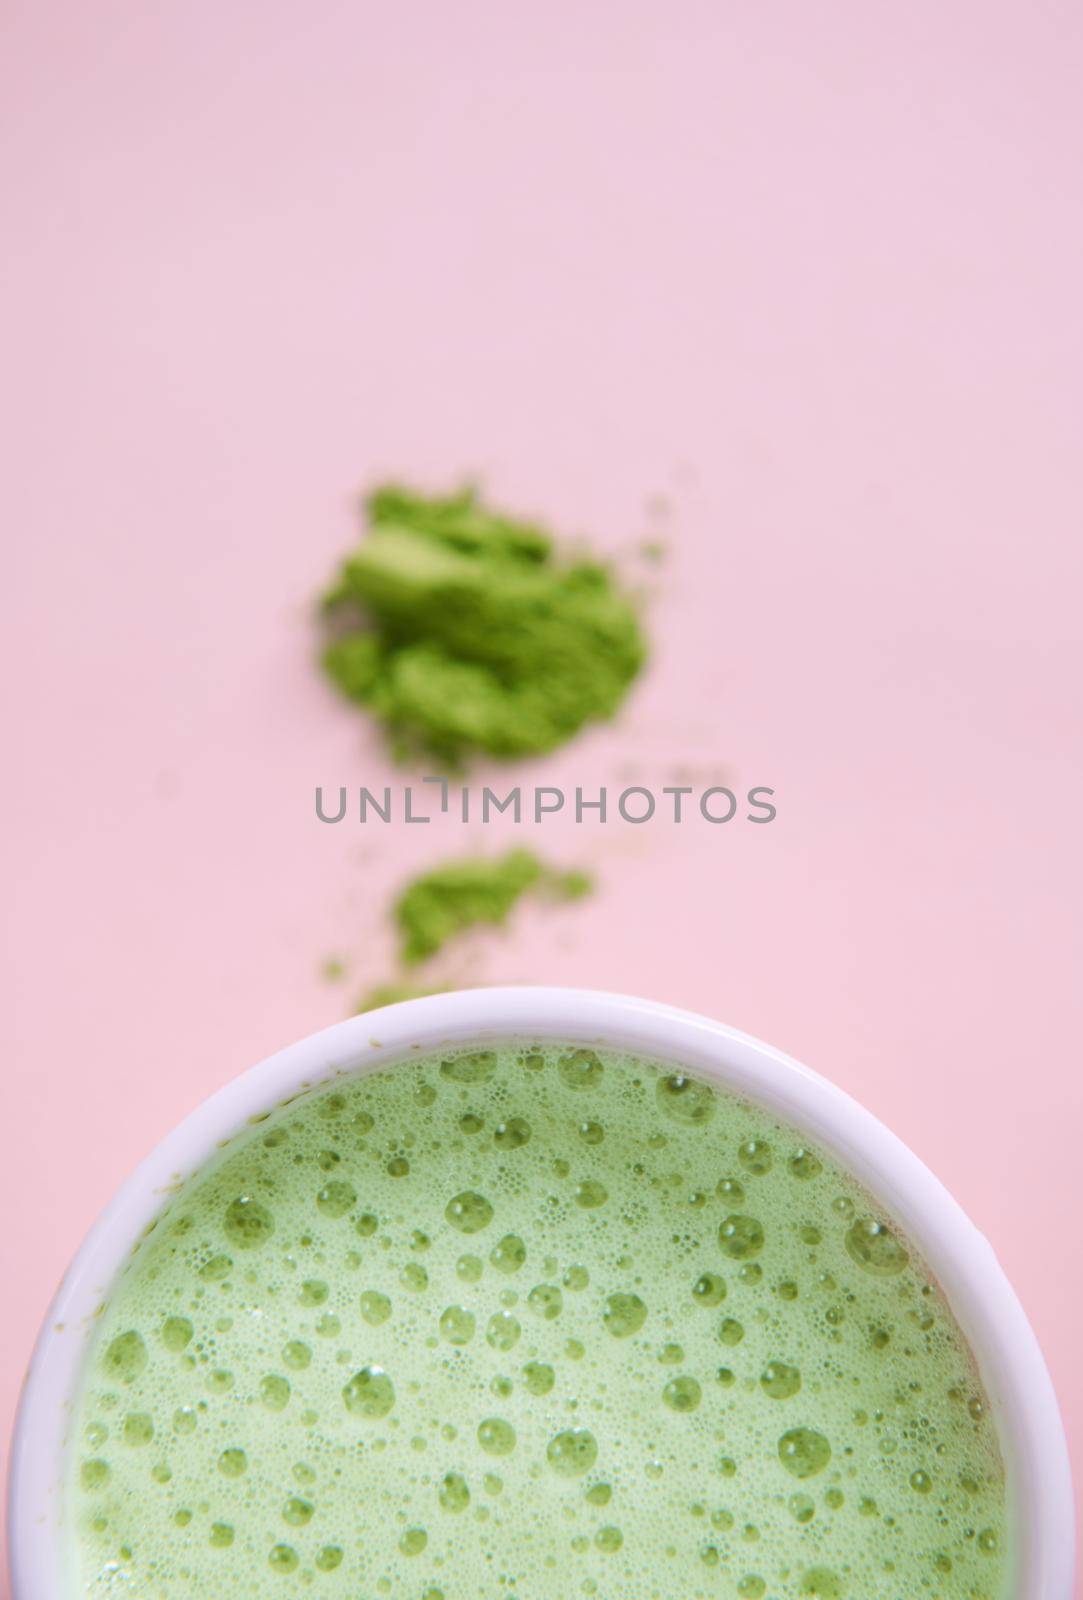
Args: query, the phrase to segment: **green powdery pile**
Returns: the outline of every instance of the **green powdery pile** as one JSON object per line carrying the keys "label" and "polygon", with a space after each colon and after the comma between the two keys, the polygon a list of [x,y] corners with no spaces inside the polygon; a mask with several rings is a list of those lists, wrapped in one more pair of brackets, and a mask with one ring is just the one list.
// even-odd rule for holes
{"label": "green powdery pile", "polygon": [[394,906],[394,918],[400,937],[400,957],[410,967],[435,956],[451,938],[479,924],[502,925],[520,898],[528,892],[540,892],[558,899],[578,899],[590,891],[592,881],[582,871],[558,872],[548,867],[531,852],[518,848],[499,858],[469,857],[448,861],[413,880],[399,895]]}
{"label": "green powdery pile", "polygon": [[612,718],[646,658],[645,640],[633,605],[605,566],[591,559],[562,559],[546,530],[486,508],[471,488],[449,497],[427,497],[395,485],[377,488],[367,499],[368,534],[345,562],[322,604],[331,636],[322,654],[324,669],[342,692],[381,719],[400,755],[426,753],[455,764],[478,752],[507,759],[549,752],[571,738],[585,723]]}

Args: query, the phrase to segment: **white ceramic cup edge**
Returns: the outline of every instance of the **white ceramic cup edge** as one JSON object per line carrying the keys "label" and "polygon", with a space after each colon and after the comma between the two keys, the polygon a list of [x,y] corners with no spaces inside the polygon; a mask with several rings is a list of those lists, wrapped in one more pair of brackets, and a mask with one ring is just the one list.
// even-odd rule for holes
{"label": "white ceramic cup edge", "polygon": [[990,1246],[944,1187],[905,1145],[843,1091],[774,1048],[708,1018],[645,1000],[590,991],[538,987],[470,990],[421,998],[350,1019],[272,1055],[219,1090],[166,1135],[117,1192],[81,1245],[44,1320],[25,1381],[11,1449],[8,1521],[12,1600],[75,1600],[66,1574],[60,1520],[67,1424],[95,1311],[144,1229],[161,1208],[172,1185],[201,1167],[221,1144],[259,1114],[299,1089],[340,1073],[362,1071],[441,1044],[488,1036],[599,1040],[714,1076],[795,1124],[835,1154],[893,1213],[937,1276],[976,1355],[1002,1434],[1017,1533],[1014,1572],[1006,1600],[1072,1600],[1074,1563],[1074,1505],[1065,1436],[1050,1378],[1031,1327]]}

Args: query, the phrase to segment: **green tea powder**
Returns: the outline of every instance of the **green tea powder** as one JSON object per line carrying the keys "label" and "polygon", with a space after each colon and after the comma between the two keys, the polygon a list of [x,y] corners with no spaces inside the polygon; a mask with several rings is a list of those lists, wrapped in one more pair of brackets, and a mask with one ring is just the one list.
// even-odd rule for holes
{"label": "green tea powder", "polygon": [[520,898],[531,891],[562,900],[577,899],[590,892],[591,879],[580,871],[556,872],[527,850],[517,849],[497,858],[467,857],[451,860],[412,880],[395,901],[394,914],[400,938],[401,959],[410,966],[436,955],[451,938],[479,924],[502,925]]}
{"label": "green tea powder", "polygon": [[394,485],[375,490],[367,500],[368,534],[344,563],[323,604],[328,634],[322,658],[325,671],[344,695],[362,705],[384,724],[399,755],[427,754],[455,765],[478,753],[510,758],[546,753],[565,743],[587,723],[609,719],[617,711],[646,657],[645,641],[635,609],[607,567],[592,559],[560,557],[548,532],[485,507],[472,489],[447,497],[426,497]]}

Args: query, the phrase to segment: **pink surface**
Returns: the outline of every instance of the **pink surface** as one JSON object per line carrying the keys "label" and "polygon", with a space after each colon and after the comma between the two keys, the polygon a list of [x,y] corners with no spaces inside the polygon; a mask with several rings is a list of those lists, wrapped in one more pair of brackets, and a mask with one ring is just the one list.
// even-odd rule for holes
{"label": "pink surface", "polygon": [[[6,907],[14,1001],[4,1012],[4,1232],[0,1397],[5,1429],[40,1314],[82,1233],[132,1164],[193,1104],[257,1057],[342,1015],[352,993],[388,974],[385,895],[402,873],[449,850],[506,842],[516,829],[320,827],[312,787],[388,781],[379,741],[312,672],[308,600],[352,534],[356,488],[388,471],[442,486],[474,471],[501,498],[624,553],[661,527],[672,554],[653,583],[654,668],[620,723],[514,775],[527,784],[711,781],[775,787],[780,816],[773,826],[523,827],[516,836],[597,871],[601,891],[581,907],[524,916],[514,937],[481,941],[455,970],[470,981],[535,980],[637,991],[714,1014],[793,1052],[858,1096],[933,1166],[996,1245],[1045,1346],[1083,1475],[1083,1301],[1079,1289],[1079,923],[1083,773],[1078,743],[1083,225],[1075,198],[1082,155],[1083,19],[1057,3],[863,4],[442,6],[232,4],[166,8],[97,1],[15,7],[5,24],[3,164],[10,238],[5,301],[8,582],[2,588],[10,800]],[[345,989],[319,978],[327,954],[349,958]]]}

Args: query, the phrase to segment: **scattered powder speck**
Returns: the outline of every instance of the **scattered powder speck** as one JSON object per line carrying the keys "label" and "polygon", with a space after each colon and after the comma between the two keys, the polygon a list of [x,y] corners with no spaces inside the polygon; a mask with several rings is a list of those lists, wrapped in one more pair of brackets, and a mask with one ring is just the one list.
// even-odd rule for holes
{"label": "scattered powder speck", "polygon": [[500,857],[465,857],[447,861],[411,881],[399,894],[392,910],[399,935],[401,961],[413,966],[434,956],[456,935],[478,924],[502,925],[522,896],[531,891],[559,900],[579,899],[591,891],[592,880],[581,871],[560,872],[549,867],[530,851],[517,848]]}
{"label": "scattered powder speck", "polygon": [[429,987],[402,982],[400,983],[386,983],[374,986],[361,997],[355,1008],[356,1014],[364,1013],[409,1000],[446,992],[445,986]]}

